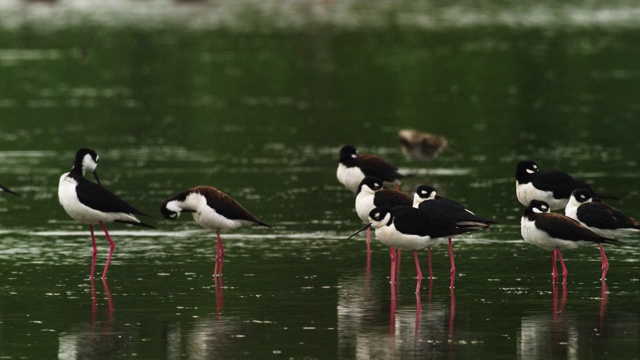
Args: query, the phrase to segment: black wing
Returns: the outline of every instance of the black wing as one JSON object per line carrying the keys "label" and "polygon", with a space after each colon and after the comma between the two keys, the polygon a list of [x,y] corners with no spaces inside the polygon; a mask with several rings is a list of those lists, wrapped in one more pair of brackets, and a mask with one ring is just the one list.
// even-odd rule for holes
{"label": "black wing", "polygon": [[108,213],[112,213],[119,212],[137,215],[150,216],[141,212],[105,188],[90,181],[81,181],[76,187],[78,198],[82,203],[96,210]]}
{"label": "black wing", "polygon": [[537,188],[544,191],[552,191],[555,199],[569,198],[572,192],[577,188],[583,187],[589,189],[591,188],[585,183],[575,179],[566,173],[558,171],[540,171],[533,176],[532,183]]}
{"label": "black wing", "polygon": [[444,198],[437,198],[434,200],[427,200],[420,203],[419,208],[421,210],[436,213],[459,222],[475,222],[485,224],[493,224],[495,221],[485,218],[476,215],[462,205],[452,200]]}
{"label": "black wing", "polygon": [[394,215],[394,223],[397,230],[405,234],[410,234],[422,236],[429,236],[432,238],[447,237],[476,230],[475,228],[458,228],[455,221],[434,213],[428,213],[412,207],[393,207]]}
{"label": "black wing", "polygon": [[410,196],[402,192],[390,189],[382,189],[375,193],[374,198],[374,205],[377,207],[386,206],[392,208],[398,206],[411,206],[413,201]]}
{"label": "black wing", "polygon": [[598,235],[580,224],[576,221],[572,219],[562,215],[554,213],[544,213],[542,214],[537,214],[535,222],[536,227],[545,232],[550,236],[557,239],[573,241],[588,241],[596,243],[615,243],[619,241],[610,239]]}
{"label": "black wing", "polygon": [[399,173],[397,167],[378,157],[373,155],[364,154],[357,157],[354,162],[363,171],[365,175],[377,177],[384,181],[389,182],[406,177],[406,175]]}
{"label": "black wing", "polygon": [[271,226],[265,223],[249,212],[230,196],[214,188],[202,186],[192,189],[206,197],[207,205],[226,218],[236,220],[247,220],[262,226],[270,227]]}
{"label": "black wing", "polygon": [[577,210],[577,215],[581,222],[585,223],[589,226],[601,229],[637,228],[640,228],[636,220],[618,210],[606,204],[599,202],[595,203],[591,202],[580,205]]}

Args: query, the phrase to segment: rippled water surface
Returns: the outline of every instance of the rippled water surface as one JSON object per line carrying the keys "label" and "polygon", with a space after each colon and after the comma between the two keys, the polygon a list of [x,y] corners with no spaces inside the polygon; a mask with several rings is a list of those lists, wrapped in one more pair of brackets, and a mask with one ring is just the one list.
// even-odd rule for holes
{"label": "rippled water surface", "polygon": [[[528,359],[636,358],[638,353],[640,285],[637,236],[606,248],[611,266],[606,284],[599,281],[601,259],[595,246],[565,251],[569,284],[552,286],[549,254],[524,242],[520,234],[521,207],[515,197],[513,173],[518,160],[533,159],[544,169],[562,169],[593,184],[597,189],[623,197],[613,205],[634,216],[640,216],[638,180],[640,102],[637,98],[640,8],[633,2],[540,2],[536,4],[456,1],[452,3],[332,1],[72,1],[36,2],[0,0],[0,183],[22,195],[0,194],[0,359],[137,358],[141,359],[264,358],[445,358]],[[449,258],[445,245],[433,250],[434,281],[424,280],[416,297],[414,259],[404,251],[398,284],[389,285],[389,250],[374,239],[369,263],[363,236],[346,239],[362,225],[353,210],[354,196],[336,181],[337,153],[343,144],[354,144],[364,153],[377,153],[413,175],[401,185],[407,193],[423,182],[500,223],[487,230],[454,239],[457,273],[454,289],[449,289]],[[148,214],[155,229],[109,224],[116,248],[108,279],[90,281],[91,245],[88,228],[68,218],[57,201],[58,177],[70,168],[75,151],[85,145],[99,152],[102,184]],[[163,200],[195,185],[211,185],[229,194],[272,227],[241,228],[222,233],[226,254],[223,278],[212,278],[216,235],[197,226],[187,213],[175,222],[163,220],[158,208]],[[409,162],[401,153],[396,133],[405,127],[447,136],[451,149],[429,163]],[[98,273],[106,260],[109,244],[98,230]],[[419,253],[426,272],[426,252]]]}

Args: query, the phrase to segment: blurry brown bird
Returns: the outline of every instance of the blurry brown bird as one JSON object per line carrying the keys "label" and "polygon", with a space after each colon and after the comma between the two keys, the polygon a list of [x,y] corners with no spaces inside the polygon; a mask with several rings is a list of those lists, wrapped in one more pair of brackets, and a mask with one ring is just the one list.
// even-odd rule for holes
{"label": "blurry brown bird", "polygon": [[448,147],[447,139],[441,136],[409,129],[404,129],[399,131],[398,136],[401,146],[402,152],[408,160],[417,161],[428,161],[434,158]]}

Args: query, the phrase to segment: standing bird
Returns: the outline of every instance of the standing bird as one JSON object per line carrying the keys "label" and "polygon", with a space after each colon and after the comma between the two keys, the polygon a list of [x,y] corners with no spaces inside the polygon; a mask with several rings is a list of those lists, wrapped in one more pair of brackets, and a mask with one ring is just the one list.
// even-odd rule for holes
{"label": "standing bird", "polygon": [[[584,226],[599,235],[604,237],[611,238],[626,237],[640,232],[640,226],[636,220],[613,207],[601,202],[594,202],[594,197],[591,191],[581,188],[573,191],[569,201],[565,209],[565,215],[579,222]],[[605,278],[609,265],[603,246],[599,244],[602,261],[602,275],[601,280],[605,280]]]}
{"label": "standing bird", "polygon": [[441,136],[423,132],[407,129],[403,129],[398,132],[398,137],[401,147],[402,152],[408,160],[419,161],[428,161],[437,157],[440,153],[448,148],[448,144],[447,139]]}
{"label": "standing bird", "polygon": [[[406,194],[396,190],[388,189],[384,188],[382,180],[373,176],[366,176],[359,185],[355,201],[355,209],[357,214],[364,223],[369,223],[369,214],[374,208],[384,206],[391,208],[398,206],[410,206],[412,202],[411,197]],[[368,254],[370,251],[370,236],[371,228],[368,228],[366,241]]]}
{"label": "standing bird", "polygon": [[491,224],[495,224],[496,221],[478,216],[464,206],[453,200],[446,198],[437,195],[436,191],[433,187],[426,185],[419,185],[416,189],[413,200],[413,207],[418,208],[421,210],[438,214],[456,221],[458,225],[473,226],[488,228]]}
{"label": "standing bird", "polygon": [[339,164],[337,170],[337,180],[350,190],[355,193],[365,176],[374,176],[386,182],[395,182],[398,190],[400,180],[408,176],[398,172],[398,168],[377,156],[368,154],[358,155],[356,148],[350,145],[347,145],[341,148]]}
{"label": "standing bird", "polygon": [[563,272],[563,283],[566,283],[568,273],[561,254],[561,250],[574,248],[584,245],[608,243],[615,244],[620,243],[616,240],[601,236],[581,225],[576,221],[566,216],[555,213],[550,213],[550,207],[545,201],[533,200],[525,210],[521,220],[521,233],[524,240],[545,250],[552,251],[552,273],[553,281],[556,282],[558,276],[556,264],[556,256],[560,260]]}
{"label": "standing bird", "polygon": [[522,161],[518,163],[515,176],[516,178],[516,194],[519,202],[525,206],[528,206],[532,200],[538,200],[546,202],[552,210],[561,209],[565,208],[572,192],[578,188],[584,188],[590,190],[596,197],[606,199],[619,199],[614,196],[599,194],[594,191],[588,184],[583,181],[575,179],[566,173],[558,171],[540,171],[537,164],[532,161]]}
{"label": "standing bird", "polygon": [[3,191],[14,195],[19,197],[21,196],[17,193],[0,184],[0,192],[4,192]]}
{"label": "standing bird", "polygon": [[95,176],[99,158],[95,151],[85,148],[77,150],[73,167],[70,172],[64,174],[60,177],[58,195],[60,203],[69,216],[82,223],[89,225],[93,249],[93,257],[91,273],[91,278],[94,278],[97,250],[93,225],[100,224],[110,244],[110,251],[104,269],[102,279],[106,278],[115,245],[105,226],[104,222],[122,222],[152,228],[153,227],[140,221],[135,215],[141,215],[148,216],[124,201],[105,188],[84,178],[83,174],[87,170],[92,171]]}
{"label": "standing bird", "polygon": [[160,209],[163,215],[166,219],[175,220],[180,216],[181,212],[192,212],[194,220],[204,228],[216,231],[217,238],[217,242],[214,272],[214,276],[221,276],[224,259],[224,248],[220,236],[220,231],[226,229],[235,228],[246,225],[258,225],[267,227],[271,226],[260,220],[245,209],[235,200],[228,195],[213,187],[207,186],[198,186],[185,191],[163,202]]}
{"label": "standing bird", "polygon": [[[392,250],[396,248],[407,250],[413,250],[417,273],[418,283],[416,287],[416,293],[418,293],[422,275],[418,259],[417,250],[427,247],[429,251],[429,277],[433,277],[430,252],[431,247],[438,245],[446,241],[447,237],[472,231],[477,228],[470,228],[458,227],[455,221],[446,218],[439,215],[422,211],[409,206],[399,206],[394,208],[384,207],[378,207],[372,210],[369,215],[369,222],[349,238],[370,227],[374,228],[378,239],[383,243],[390,246]],[[395,264],[396,260],[394,251],[391,251],[391,283],[395,282]],[[453,287],[455,272],[452,249],[450,247],[451,273],[451,282],[449,286]]]}

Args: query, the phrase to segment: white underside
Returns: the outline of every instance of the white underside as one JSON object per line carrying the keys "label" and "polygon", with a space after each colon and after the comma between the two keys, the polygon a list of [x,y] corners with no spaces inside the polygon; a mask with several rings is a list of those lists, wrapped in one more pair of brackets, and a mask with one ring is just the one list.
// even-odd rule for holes
{"label": "white underside", "polygon": [[337,180],[350,190],[355,193],[357,190],[359,185],[362,181],[364,179],[365,175],[359,168],[355,167],[347,167],[341,163],[339,163],[337,171]]}
{"label": "white underside", "polygon": [[355,204],[355,209],[357,214],[361,220],[365,223],[369,221],[368,217],[370,212],[375,208],[374,201],[374,194],[370,193],[366,193],[365,191],[361,191],[356,197]]}
{"label": "white underside", "polygon": [[140,221],[135,217],[133,215],[119,212],[117,213],[108,213],[92,209],[79,201],[76,191],[77,182],[72,178],[68,177],[68,173],[64,173],[60,179],[58,193],[59,201],[62,206],[69,216],[82,223],[91,225],[99,223],[100,221],[105,222],[123,221],[140,223]]}
{"label": "white underside", "polygon": [[516,181],[516,193],[518,201],[525,206],[528,206],[532,200],[539,200],[544,201],[550,206],[551,210],[563,209],[567,205],[568,199],[555,199],[552,192],[548,191],[542,191],[535,188],[532,183],[520,184]]}
{"label": "white underside", "polygon": [[433,239],[427,236],[423,237],[415,235],[407,235],[397,231],[394,224],[387,226],[383,226],[375,230],[375,233],[378,240],[384,244],[394,248],[398,248],[404,250],[418,250],[427,247],[433,247],[447,241],[445,238],[435,238]]}
{"label": "white underside", "polygon": [[547,251],[552,251],[559,247],[562,250],[575,248],[581,245],[586,245],[588,242],[572,241],[564,240],[552,238],[545,232],[537,228],[534,221],[530,221],[525,217],[521,217],[521,233],[524,240]]}

